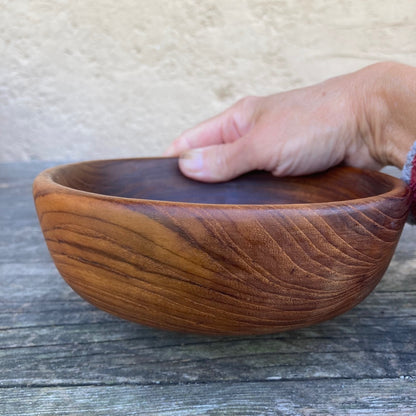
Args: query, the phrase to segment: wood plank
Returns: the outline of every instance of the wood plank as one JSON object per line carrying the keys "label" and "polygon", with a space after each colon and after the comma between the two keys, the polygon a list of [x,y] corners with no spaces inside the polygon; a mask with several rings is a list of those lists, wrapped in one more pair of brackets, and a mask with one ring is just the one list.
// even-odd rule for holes
{"label": "wood plank", "polygon": [[[155,330],[119,320],[99,311],[80,300],[69,296],[66,300],[20,304],[14,301],[2,302],[1,321],[2,346],[0,352],[3,386],[20,386],[32,383],[46,386],[54,383],[67,384],[104,383],[108,377],[118,382],[153,383],[170,383],[234,381],[266,380],[277,376],[283,379],[334,378],[343,377],[354,378],[416,376],[416,332],[415,293],[376,293],[368,301],[343,316],[320,325],[296,331],[257,337],[208,337],[180,334]],[[88,362],[88,372],[84,371],[84,362]]]}
{"label": "wood plank", "polygon": [[416,405],[416,384],[414,380],[401,378],[384,380],[372,379],[358,380],[311,380],[294,382],[278,381],[243,383],[186,384],[175,386],[167,385],[137,386],[133,385],[113,386],[94,386],[9,389],[3,391],[2,400],[3,412],[9,416],[60,415],[116,415],[203,416],[229,415],[238,416],[276,416],[361,415],[382,416],[389,415],[413,416]]}
{"label": "wood plank", "polygon": [[32,194],[32,183],[37,174],[43,170],[54,165],[54,163],[48,162],[38,162],[17,163],[6,163],[0,164],[0,220],[6,222],[23,220],[29,217],[35,219],[35,212]]}
{"label": "wood plank", "polygon": [[0,228],[2,236],[0,240],[0,264],[25,264],[41,262],[52,262],[49,254],[41,231],[38,224],[32,219],[29,221],[22,221],[18,223],[12,222],[11,226],[9,221],[0,221]]}
{"label": "wood plank", "polygon": [[22,181],[27,182],[31,182],[37,174],[46,169],[57,165],[61,163],[56,161],[34,161],[24,161],[12,162],[0,163],[0,183],[6,182],[9,184],[13,184]]}
{"label": "wood plank", "polygon": [[[119,373],[112,376],[122,381],[183,383],[191,379],[202,382],[217,382],[223,380],[264,380],[277,373],[279,377],[290,379],[314,377],[363,377],[415,375],[414,359],[416,302],[416,263],[413,256],[415,236],[412,229],[407,227],[391,266],[379,287],[365,302],[341,317],[314,327],[289,333],[260,337],[228,338],[211,338],[169,333],[150,329],[119,320],[96,309],[78,297],[60,278],[51,262],[33,211],[30,218],[16,221],[18,233],[12,227],[6,228],[0,241],[0,273],[4,287],[0,295],[0,324],[3,348],[0,352],[0,359],[3,369],[3,382],[9,385],[22,385],[35,382],[48,386],[51,380],[61,383],[102,383],[112,370],[102,371],[105,360],[116,361]],[[81,371],[86,358],[89,364],[88,376]],[[14,370],[16,366],[22,370],[18,377]]]}
{"label": "wood plank", "polygon": [[31,199],[31,179],[49,163],[17,164],[0,165],[0,414],[15,415],[61,414],[218,415],[415,415],[416,409],[416,229],[406,226],[391,264],[381,283],[367,299],[348,313],[325,323],[296,331],[257,337],[206,337],[161,331],[126,322],[98,310],[80,298],[69,288],[56,271],[44,244]]}

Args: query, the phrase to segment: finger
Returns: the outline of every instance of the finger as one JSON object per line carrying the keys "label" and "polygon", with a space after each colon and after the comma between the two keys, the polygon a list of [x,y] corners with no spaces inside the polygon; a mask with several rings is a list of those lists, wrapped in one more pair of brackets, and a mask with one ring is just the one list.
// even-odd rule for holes
{"label": "finger", "polygon": [[216,116],[201,123],[195,127],[186,131],[173,142],[163,155],[168,156],[177,156],[191,149],[200,148],[220,144],[231,142],[241,137],[239,129],[235,120],[235,112],[233,108],[231,108]]}
{"label": "finger", "polygon": [[211,145],[223,143],[222,125],[223,125],[225,114],[221,114],[203,122],[193,128],[186,131],[174,141],[164,154],[167,156],[177,156],[191,149],[196,148],[209,146]]}
{"label": "finger", "polygon": [[179,160],[179,166],[183,174],[191,178],[205,182],[220,182],[229,180],[257,168],[258,163],[253,153],[250,148],[252,141],[245,137],[230,143],[209,146],[204,148],[194,149],[182,154]]}

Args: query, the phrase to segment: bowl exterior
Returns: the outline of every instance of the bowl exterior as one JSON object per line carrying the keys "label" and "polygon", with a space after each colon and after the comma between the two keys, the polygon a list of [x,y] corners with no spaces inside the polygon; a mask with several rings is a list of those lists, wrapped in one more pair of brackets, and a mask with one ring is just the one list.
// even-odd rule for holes
{"label": "bowl exterior", "polygon": [[276,332],[311,325],[331,318],[346,311],[364,299],[375,287],[389,265],[408,213],[410,201],[410,191],[404,186],[388,197],[364,199],[355,204],[347,203],[289,206],[229,206],[186,204],[174,204],[106,197],[81,192],[54,185],[48,174],[41,174],[34,182],[34,198],[40,222],[48,248],[61,275],[78,294],[99,308],[123,318],[143,324],[170,330],[211,334],[248,334]]}

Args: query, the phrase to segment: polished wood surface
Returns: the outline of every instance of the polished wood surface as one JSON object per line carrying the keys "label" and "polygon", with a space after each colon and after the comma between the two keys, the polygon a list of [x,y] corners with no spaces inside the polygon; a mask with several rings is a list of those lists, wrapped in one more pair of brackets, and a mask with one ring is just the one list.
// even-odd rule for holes
{"label": "polished wood surface", "polygon": [[38,215],[49,250],[61,275],[76,292],[99,308],[123,318],[159,328],[209,334],[254,334],[275,332],[314,324],[345,312],[365,298],[381,279],[392,257],[408,212],[410,200],[409,190],[400,180],[380,173],[341,167],[309,177],[279,179],[263,172],[255,172],[224,184],[201,184],[183,177],[178,171],[176,159],[133,159],[91,162],[57,167],[44,172],[35,179],[33,191]]}

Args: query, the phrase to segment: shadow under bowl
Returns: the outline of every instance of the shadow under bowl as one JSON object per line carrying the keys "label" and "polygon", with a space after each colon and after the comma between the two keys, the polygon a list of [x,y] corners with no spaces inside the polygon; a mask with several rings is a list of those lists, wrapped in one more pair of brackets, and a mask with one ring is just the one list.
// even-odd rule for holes
{"label": "shadow under bowl", "polygon": [[119,317],[147,325],[170,330],[210,334],[255,334],[276,332],[315,324],[345,312],[363,300],[375,287],[388,267],[409,211],[410,191],[401,180],[378,172],[345,167],[337,167],[322,173],[301,177],[277,178],[265,172],[253,172],[226,183],[212,184],[195,182],[181,175],[174,158],[145,158],[86,162],[60,166],[42,172],[35,180],[33,190],[37,212],[47,245],[60,274],[75,291],[92,304]]}

